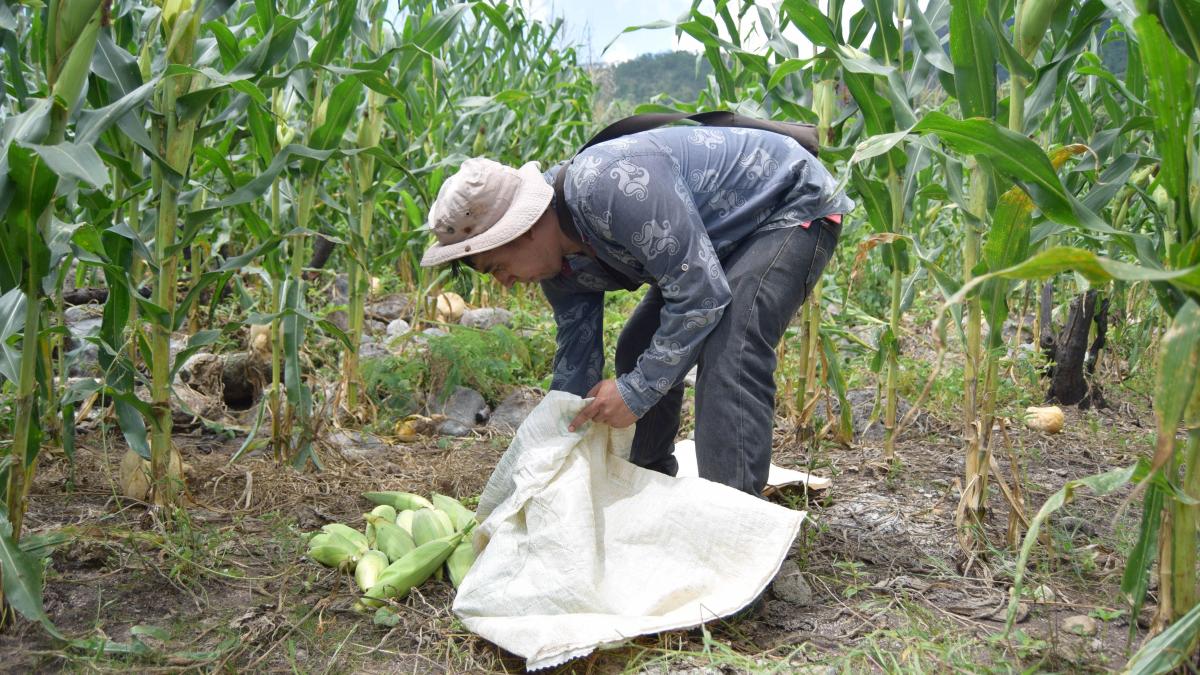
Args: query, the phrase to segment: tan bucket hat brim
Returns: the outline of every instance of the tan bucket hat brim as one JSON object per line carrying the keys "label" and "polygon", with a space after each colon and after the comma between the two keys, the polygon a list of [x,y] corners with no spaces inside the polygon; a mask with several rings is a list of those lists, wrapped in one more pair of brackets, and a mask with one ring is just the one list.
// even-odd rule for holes
{"label": "tan bucket hat brim", "polygon": [[545,180],[536,162],[529,162],[516,170],[521,180],[514,195],[510,206],[495,224],[475,236],[454,244],[433,243],[425,252],[420,263],[422,267],[431,267],[447,263],[463,257],[495,249],[509,243],[528,231],[549,206],[554,190]]}

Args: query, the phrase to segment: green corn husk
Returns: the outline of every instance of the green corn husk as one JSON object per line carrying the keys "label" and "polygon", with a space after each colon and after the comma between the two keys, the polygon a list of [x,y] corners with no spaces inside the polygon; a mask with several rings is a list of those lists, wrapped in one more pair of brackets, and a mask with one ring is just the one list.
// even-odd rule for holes
{"label": "green corn husk", "polygon": [[380,599],[397,599],[405,597],[410,590],[427,580],[434,572],[438,570],[458,545],[463,537],[461,532],[447,537],[436,539],[419,546],[403,557],[392,563],[380,574],[376,583],[367,593],[362,601],[366,606],[377,607],[381,605]]}
{"label": "green corn husk", "polygon": [[452,533],[452,527],[449,532],[445,521],[437,516],[435,509],[422,509],[415,512],[413,517],[412,532],[414,542],[418,547],[426,543],[446,536]]}
{"label": "green corn husk", "polygon": [[460,529],[456,527],[454,520],[449,514],[439,509],[434,509],[434,516],[440,524],[444,536],[454,533]]}
{"label": "green corn husk", "polygon": [[398,513],[395,523],[396,525],[407,532],[412,537],[412,528],[415,511],[411,510],[406,510]]}
{"label": "green corn husk", "polygon": [[401,558],[415,548],[415,543],[410,535],[406,531],[394,524],[378,518],[374,518],[371,524],[375,531],[375,548],[385,554],[391,562]]}
{"label": "green corn husk", "polygon": [[310,540],[308,553],[309,557],[325,566],[342,569],[353,569],[361,553],[355,544],[336,533],[319,533]]}
{"label": "green corn husk", "polygon": [[454,529],[459,531],[466,530],[469,524],[475,522],[475,513],[465,507],[457,500],[447,496],[435,493],[431,497],[432,502],[436,508],[447,514],[450,518],[453,524]]}
{"label": "green corn husk", "polygon": [[370,515],[377,516],[395,524],[397,516],[397,512],[395,508],[388,504],[380,504],[370,511]]}
{"label": "green corn husk", "polygon": [[337,523],[322,526],[322,532],[337,534],[354,544],[359,550],[359,554],[364,554],[370,547],[370,542],[365,534],[345,525]]}
{"label": "green corn husk", "polygon": [[382,551],[370,550],[356,564],[354,575],[356,583],[364,593],[375,585],[380,575],[389,563],[387,556]]}
{"label": "green corn husk", "polygon": [[387,492],[372,492],[364,493],[363,497],[376,504],[392,506],[397,512],[425,508],[433,508],[433,503],[417,494],[399,491],[389,491]]}
{"label": "green corn husk", "polygon": [[310,548],[308,554],[311,559],[327,567],[348,571],[353,570],[357,562],[356,554],[343,548],[327,545]]}
{"label": "green corn husk", "polygon": [[472,566],[476,558],[476,552],[472,541],[464,538],[455,548],[446,561],[446,567],[448,575],[455,588],[459,587]]}

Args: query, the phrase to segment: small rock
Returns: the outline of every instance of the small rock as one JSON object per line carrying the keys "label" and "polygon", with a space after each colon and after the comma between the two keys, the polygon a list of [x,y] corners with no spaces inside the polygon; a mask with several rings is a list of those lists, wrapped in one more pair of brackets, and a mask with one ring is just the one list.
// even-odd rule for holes
{"label": "small rock", "polygon": [[68,325],[77,324],[87,320],[99,318],[101,311],[101,307],[97,305],[79,305],[66,308],[64,312],[64,320]]}
{"label": "small rock", "polygon": [[463,314],[460,321],[461,325],[482,330],[488,330],[496,326],[503,325],[511,328],[513,323],[513,314],[508,310],[500,308],[467,309]]}
{"label": "small rock", "polygon": [[471,435],[472,427],[454,419],[447,419],[438,426],[438,434],[446,436],[463,437]]}
{"label": "small rock", "polygon": [[[80,319],[76,321],[67,320],[67,325],[73,337],[77,339],[98,334],[102,324],[102,318],[98,317],[93,314]],[[78,309],[74,307],[70,309]]]}
{"label": "small rock", "polygon": [[386,334],[389,339],[395,338],[406,334],[411,331],[411,326],[406,320],[398,318],[388,323],[385,330]]}
{"label": "small rock", "polygon": [[391,446],[373,435],[360,432],[337,429],[325,437],[326,441],[337,448],[344,455],[349,458],[356,459],[368,458],[382,455],[391,450]]}
{"label": "small rock", "polygon": [[1062,621],[1061,628],[1063,632],[1086,636],[1091,636],[1095,635],[1098,629],[1097,622],[1089,616],[1085,615],[1076,615],[1068,617]]}
{"label": "small rock", "polygon": [[366,306],[366,313],[384,321],[388,322],[410,316],[412,311],[411,300],[408,296],[400,294],[391,294]]}
{"label": "small rock", "polygon": [[1057,597],[1055,591],[1049,586],[1044,584],[1033,589],[1032,588],[1031,594],[1032,598],[1041,602],[1054,602]]}
{"label": "small rock", "polygon": [[364,322],[364,333],[374,335],[383,334],[386,330],[388,323],[368,318]]}
{"label": "small rock", "polygon": [[538,390],[523,388],[514,390],[500,402],[496,409],[492,412],[488,426],[504,433],[513,434],[543,398],[543,394]]}
{"label": "small rock", "polygon": [[434,327],[430,327],[422,331],[422,335],[431,338],[437,338],[449,336],[449,332],[440,328]]}
{"label": "small rock", "polygon": [[392,354],[382,345],[373,341],[364,341],[360,346],[358,352],[359,359],[368,359],[384,357]]}
{"label": "small rock", "polygon": [[444,403],[439,403],[435,400],[431,400],[429,407],[432,414],[440,414],[451,420],[456,420],[469,427],[487,421],[490,411],[482,395],[474,390],[460,386],[454,390]]}
{"label": "small rock", "polygon": [[344,332],[349,331],[349,325],[347,312],[343,310],[336,310],[325,315],[325,318],[338,328]]}
{"label": "small rock", "polygon": [[698,366],[693,366],[685,376],[684,381],[685,386],[695,388],[698,374]]}
{"label": "small rock", "polygon": [[331,293],[330,304],[337,305],[343,305],[347,303],[349,298],[349,283],[347,275],[343,274],[339,274],[336,278],[331,288]]}
{"label": "small rock", "polygon": [[792,560],[786,560],[783,564],[779,572],[771,584],[771,591],[774,597],[797,607],[805,607],[813,604],[813,592],[810,586],[804,578],[796,562]]}

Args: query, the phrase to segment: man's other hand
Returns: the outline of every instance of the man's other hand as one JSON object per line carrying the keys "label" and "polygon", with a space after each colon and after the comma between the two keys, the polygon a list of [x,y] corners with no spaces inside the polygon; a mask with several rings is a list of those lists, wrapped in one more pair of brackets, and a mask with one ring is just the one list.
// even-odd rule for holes
{"label": "man's other hand", "polygon": [[615,428],[625,428],[635,423],[638,419],[623,400],[616,385],[616,381],[612,379],[606,379],[595,385],[588,393],[586,398],[595,399],[577,414],[568,427],[573,432],[580,428],[586,422],[592,420],[603,423]]}

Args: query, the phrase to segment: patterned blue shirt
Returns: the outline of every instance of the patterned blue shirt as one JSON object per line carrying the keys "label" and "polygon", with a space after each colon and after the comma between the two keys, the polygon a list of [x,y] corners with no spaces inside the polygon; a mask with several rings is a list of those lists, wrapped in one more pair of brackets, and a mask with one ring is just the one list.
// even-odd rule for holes
{"label": "patterned blue shirt", "polygon": [[[596,256],[629,278],[658,286],[665,302],[660,326],[632,371],[616,379],[621,398],[639,419],[684,376],[699,357],[700,347],[720,319],[732,295],[720,261],[742,241],[757,232],[800,225],[824,216],[847,213],[853,206],[827,170],[794,140],[776,133],[749,129],[712,127],[672,127],[630,135],[593,146],[576,157],[565,180],[564,193],[573,218]],[[542,288],[554,311],[557,327],[557,347],[551,388],[583,396],[602,378],[604,362],[602,337],[604,292],[625,287],[587,255],[569,255],[561,275],[542,282]],[[562,164],[543,174],[552,185]]]}

